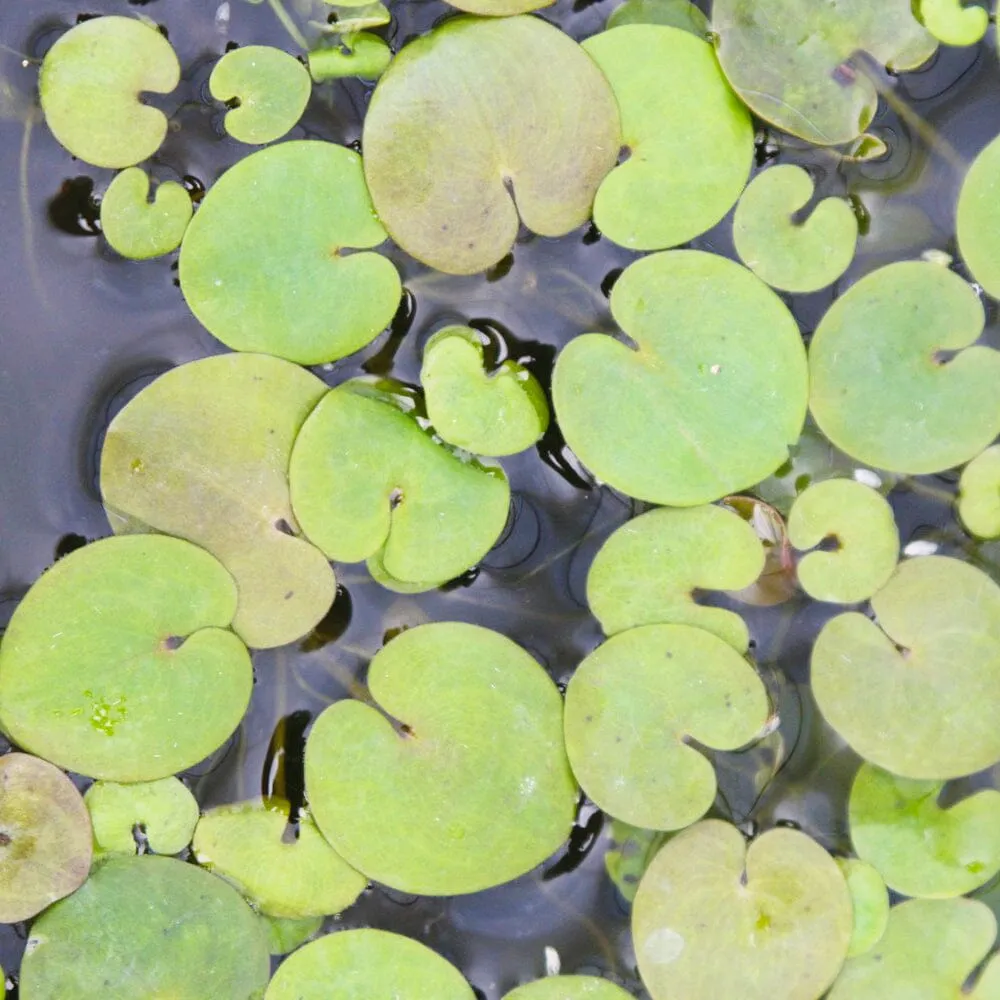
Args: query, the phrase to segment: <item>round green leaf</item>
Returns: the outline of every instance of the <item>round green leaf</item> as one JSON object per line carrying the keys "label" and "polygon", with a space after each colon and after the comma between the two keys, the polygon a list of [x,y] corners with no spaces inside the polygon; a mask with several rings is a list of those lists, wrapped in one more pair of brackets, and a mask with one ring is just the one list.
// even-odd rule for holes
{"label": "round green leaf", "polygon": [[324,922],[324,917],[312,917],[295,920],[261,915],[261,919],[267,931],[269,939],[269,950],[272,955],[280,956],[288,954],[300,947],[317,934],[321,929]]}
{"label": "round green leaf", "polygon": [[644,258],[630,265],[615,284],[611,297],[612,314],[635,348],[602,333],[576,337],[559,353],[553,377],[553,399],[559,423],[571,448],[598,478],[633,497],[661,504],[691,506],[711,501],[759,482],[787,459],[789,445],[796,440],[804,422],[808,387],[805,354],[797,324],[780,299],[748,270],[722,257],[698,251],[669,251]]}
{"label": "round green leaf", "polygon": [[224,120],[226,132],[238,141],[250,144],[266,144],[281,138],[297,124],[308,104],[312,85],[309,72],[294,56],[271,46],[254,45],[227,51],[215,66],[209,79],[209,89],[215,99],[231,106]]}
{"label": "round green leaf", "polygon": [[989,25],[989,12],[983,7],[970,3],[966,0],[918,0],[915,10],[922,23],[933,36],[946,45],[955,46],[967,46],[975,44],[983,38]]}
{"label": "round green leaf", "polygon": [[193,208],[190,196],[182,184],[170,181],[159,184],[152,202],[148,200],[151,179],[140,167],[131,167],[118,174],[110,184],[101,202],[100,215],[102,231],[111,247],[124,257],[142,260],[170,253],[179,246],[192,216]]}
{"label": "round green leaf", "polygon": [[114,781],[131,782],[154,780],[190,767],[218,748],[236,728],[248,705],[252,684],[252,666],[244,645],[228,629],[236,610],[236,587],[231,577],[211,555],[182,540],[153,536],[105,539],[80,549],[59,561],[35,583],[14,613],[0,649],[0,726],[18,745],[77,773]]}
{"label": "round green leaf", "polygon": [[963,470],[960,478],[957,504],[959,516],[967,529],[973,534],[982,538],[1000,538],[1000,446],[994,446],[987,449],[971,461]]}
{"label": "round green leaf", "polygon": [[835,446],[861,462],[893,471],[913,474],[932,473],[965,463],[988,446],[1000,431],[1000,412],[995,391],[1000,377],[1000,352],[974,343],[983,331],[984,313],[980,299],[964,280],[938,263],[910,262],[895,263],[867,275],[834,302],[819,324],[809,348],[810,408],[820,428]]}
{"label": "round green leaf", "polygon": [[914,19],[910,0],[884,0],[876,5],[867,0],[838,0],[834,3],[817,3],[813,0],[713,0],[712,29],[719,36],[718,57],[731,85],[757,115],[793,134],[820,145],[844,144],[860,136],[872,121],[879,99],[875,85],[856,58],[858,52],[866,52],[878,63],[898,72],[916,68],[930,58],[937,46],[936,40]]}
{"label": "round green leaf", "polygon": [[866,763],[858,772],[850,793],[849,814],[851,837],[857,855],[874,865],[891,889],[907,896],[941,898],[963,895],[988,882],[1000,869],[1000,791],[985,789],[944,810],[937,804],[944,782],[905,780]]}
{"label": "round green leaf", "polygon": [[810,175],[798,165],[781,165],[764,170],[750,183],[739,202],[733,220],[733,237],[736,250],[743,262],[763,280],[773,287],[795,293],[813,292],[828,286],[844,274],[854,257],[858,231],[857,217],[847,201],[831,197],[819,202],[803,222],[797,217],[813,197],[814,185]]}
{"label": "round green leaf", "polygon": [[746,651],[750,638],[744,619],[732,611],[696,604],[695,594],[708,590],[738,590],[754,584],[764,568],[764,549],[753,528],[737,514],[718,505],[684,509],[663,508],[645,513],[617,529],[598,551],[587,576],[587,601],[607,636],[644,624],[691,624],[714,634],[741,652]]}
{"label": "round green leaf", "polygon": [[994,298],[1000,297],[1000,249],[996,236],[1000,226],[1000,199],[996,197],[997,184],[1000,177],[1000,136],[986,146],[978,155],[966,173],[959,196],[956,219],[956,234],[960,253],[976,281]]}
{"label": "round green leaf", "polygon": [[852,930],[851,899],[843,875],[828,854],[805,834],[789,829],[772,829],[747,846],[738,829],[718,821],[703,821],[675,836],[662,848],[642,879],[633,908],[632,929],[640,975],[654,1000],[718,1000],[724,996],[744,1000],[817,1000],[832,982],[845,958]]}
{"label": "round green leaf", "polygon": [[390,393],[365,379],[353,379],[328,392],[304,424],[292,453],[290,473],[293,506],[304,533],[332,559],[350,563],[377,556],[383,570],[402,583],[444,582],[464,572],[486,554],[505,526],[509,505],[509,485],[501,470],[485,468],[471,459],[463,460],[432,439]]}
{"label": "round green leaf", "polygon": [[137,854],[137,846],[133,832],[136,826],[140,827],[151,849],[159,854],[172,855],[181,852],[191,841],[199,816],[198,804],[189,789],[175,777],[171,776],[156,781],[132,784],[97,781],[89,788],[84,797],[93,825],[95,847],[102,853]]}
{"label": "round green leaf", "polygon": [[631,24],[612,29],[587,39],[582,45],[610,81],[620,109],[623,141],[629,152],[628,160],[613,169],[600,185],[594,205],[594,220],[602,233],[614,242],[633,249],[663,249],[685,243],[716,225],[736,202],[747,180],[754,156],[753,127],[748,112],[730,88],[719,67],[712,45],[682,29],[659,24]]}
{"label": "round green leaf", "polygon": [[574,774],[586,793],[602,810],[635,826],[674,831],[695,822],[710,808],[717,792],[713,766],[699,751],[687,745],[691,739],[715,750],[734,750],[750,742],[763,730],[769,716],[769,701],[764,685],[750,665],[727,643],[708,632],[686,625],[651,625],[632,629],[614,636],[583,660],[573,676],[566,691],[565,728],[566,748]]}
{"label": "round green leaf", "polygon": [[392,59],[392,51],[386,42],[374,34],[364,31],[343,36],[336,45],[317,48],[309,53],[309,71],[314,79],[319,82],[329,79],[352,77],[370,80],[378,79],[388,67]]}
{"label": "round green leaf", "polygon": [[534,376],[518,362],[505,359],[493,373],[484,370],[484,336],[469,327],[449,326],[435,333],[425,345],[420,378],[425,395],[428,417],[435,430],[445,442],[474,453],[490,456],[510,455],[530,448],[544,433],[549,423],[549,413],[544,391]]}
{"label": "round green leaf", "polygon": [[877,946],[865,954],[848,960],[828,996],[828,1000],[879,1000],[911,997],[915,1000],[955,1000],[968,996],[972,1000],[995,1000],[1000,997],[999,962],[993,958],[982,974],[978,987],[967,992],[964,987],[969,976],[993,948],[997,922],[986,904],[966,899],[912,900],[892,907],[886,932]]}
{"label": "round green leaf", "polygon": [[661,24],[685,30],[704,40],[708,35],[710,28],[708,19],[702,11],[689,0],[626,0],[609,15],[606,27],[610,29],[627,24]]}
{"label": "round green leaf", "polygon": [[[323,834],[344,858],[371,878],[401,891],[426,895],[449,895],[472,892],[505,882],[533,868],[558,848],[570,831],[578,793],[567,763],[562,738],[562,702],[558,690],[536,661],[510,640],[487,629],[457,622],[421,625],[399,634],[373,658],[367,680],[374,704],[348,700],[330,705],[315,723],[306,746],[306,787],[313,814]],[[397,819],[406,816],[407,836],[400,836]]]}
{"label": "round green leaf", "polygon": [[404,1000],[474,1000],[473,991],[459,971],[438,954],[418,942],[393,933],[372,929],[359,929],[330,934],[306,945],[282,963],[267,989],[265,1000],[372,1000],[383,997]]}
{"label": "round green leaf", "polygon": [[898,775],[918,779],[946,779],[973,773],[1000,760],[1000,730],[995,723],[1000,711],[1000,589],[987,575],[971,566],[947,557],[925,556],[902,562],[887,585],[871,599],[877,622],[855,612],[841,615],[828,622],[817,637],[812,654],[813,694],[825,718],[862,757]]}
{"label": "round green leaf", "polygon": [[291,506],[287,474],[293,444],[303,422],[326,391],[325,383],[295,365],[264,355],[228,354],[195,361],[170,370],[144,389],[115,418],[108,429],[101,458],[101,491],[114,529],[119,532],[158,531],[182,537],[210,551],[231,572],[240,591],[233,627],[250,646],[263,647],[283,645],[310,631],[327,612],[335,596],[335,577],[324,555],[300,537]]}
{"label": "round green leaf", "polygon": [[194,852],[199,863],[235,882],[261,912],[277,917],[298,918],[336,914],[350,906],[366,886],[367,880],[350,866],[333,850],[307,815],[300,813],[297,831],[293,836],[287,836],[289,805],[283,802],[247,802],[210,809],[199,821],[194,837]]}
{"label": "round green leaf", "polygon": [[853,479],[831,479],[808,486],[794,501],[787,525],[789,540],[799,550],[811,549],[830,539],[836,546],[835,551],[813,551],[802,557],[798,565],[798,577],[803,590],[817,600],[848,604],[857,603],[870,597],[888,581],[896,566],[899,554],[899,536],[891,506],[877,491]]}
{"label": "round green leaf", "polygon": [[0,758],[0,922],[8,924],[28,919],[79,888],[87,878],[92,856],[92,838],[90,821],[80,793],[63,772],[45,761],[20,753],[8,753]]}
{"label": "round green leaf", "polygon": [[363,137],[365,175],[380,218],[395,241],[411,255],[443,272],[463,274],[486,270],[510,251],[521,223],[542,236],[559,237],[586,222],[597,187],[614,164],[620,148],[619,117],[613,94],[603,74],[576,43],[554,26],[534,17],[495,18],[455,17],[402,48],[377,86],[365,119]]}
{"label": "round green leaf", "polygon": [[870,951],[881,939],[888,923],[890,911],[889,894],[885,883],[876,868],[866,862],[853,858],[836,859],[851,894],[853,914],[853,930],[847,957],[854,957]]}
{"label": "round green leaf", "polygon": [[180,65],[172,46],[159,31],[139,20],[128,17],[110,16],[90,19],[77,24],[59,38],[45,56],[39,80],[39,94],[46,121],[57,140],[75,156],[98,167],[118,168],[131,166],[153,155],[165,138],[168,123],[164,113],[139,101],[143,92],[170,93],[180,80]]}
{"label": "round green leaf", "polygon": [[631,995],[621,988],[608,980],[592,976],[550,976],[545,978],[519,986],[505,996],[504,1000],[631,1000]]}
{"label": "round green leaf", "polygon": [[387,236],[375,215],[365,184],[359,155],[331,142],[292,141],[255,152],[230,168],[210,190],[188,229],[181,249],[179,271],[182,292],[196,317],[223,343],[235,350],[269,353],[306,365],[333,361],[361,349],[388,325],[398,306],[402,289],[393,263],[378,253],[351,252],[377,247]]}
{"label": "round green leaf", "polygon": [[255,914],[231,886],[194,866],[166,857],[144,856],[140,857],[111,857],[99,866],[80,890],[44,913],[33,925],[21,968],[20,995],[25,1000],[131,1000],[142,997],[181,1000],[254,1000],[262,995],[270,971],[266,933]]}

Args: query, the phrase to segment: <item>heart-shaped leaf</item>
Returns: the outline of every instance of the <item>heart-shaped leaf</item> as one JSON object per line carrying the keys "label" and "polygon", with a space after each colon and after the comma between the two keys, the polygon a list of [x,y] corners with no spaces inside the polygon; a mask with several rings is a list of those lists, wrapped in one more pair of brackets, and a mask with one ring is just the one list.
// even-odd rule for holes
{"label": "heart-shaped leaf", "polygon": [[367,32],[362,31],[343,36],[336,44],[317,48],[309,53],[309,71],[316,82],[332,79],[355,77],[368,80],[376,80],[386,71],[393,57],[392,51],[386,42],[378,36]]}
{"label": "heart-shaped leaf", "polygon": [[961,277],[937,263],[911,261],[892,264],[867,275],[835,301],[821,321],[809,346],[810,409],[823,433],[839,448],[859,461],[894,471],[915,474],[937,472],[964,463],[986,448],[1000,432],[1000,408],[996,403],[995,387],[1000,379],[1000,351],[974,344],[984,326],[983,304],[973,290]]}
{"label": "heart-shaped leaf", "polygon": [[812,685],[817,704],[829,723],[863,758],[900,776],[921,779],[946,779],[973,773],[1000,760],[1000,729],[995,725],[1000,708],[1000,588],[981,570],[947,557],[927,556],[904,561],[884,588],[871,599],[876,622],[857,612],[840,615],[823,626],[812,651]]}
{"label": "heart-shaped leaf", "polygon": [[134,831],[138,827],[151,850],[159,854],[172,855],[181,852],[191,841],[199,816],[199,807],[193,795],[185,785],[173,775],[156,781],[126,784],[102,781],[95,782],[87,791],[84,798],[93,826],[95,848],[101,853],[137,854],[138,847]]}
{"label": "heart-shaped leaf", "polygon": [[[399,634],[375,656],[369,667],[368,683],[375,705],[349,700],[330,705],[314,724],[306,746],[306,788],[313,815],[323,834],[345,859],[372,879],[402,891],[428,895],[469,893],[511,880],[538,864],[559,847],[570,831],[578,793],[566,760],[562,737],[562,701],[557,689],[536,661],[506,637],[480,627],[457,622],[422,625]],[[406,816],[408,836],[399,836],[397,816]]]}
{"label": "heart-shaped leaf", "polygon": [[236,586],[227,572],[211,555],[182,540],[157,536],[106,539],[79,549],[59,561],[35,583],[14,613],[0,649],[0,725],[17,744],[68,769],[94,777],[127,782],[154,780],[190,767],[219,747],[235,729],[248,705],[252,684],[252,667],[245,646],[228,629],[236,610]]}
{"label": "heart-shaped leaf", "polygon": [[956,220],[956,235],[961,255],[976,281],[994,298],[1000,296],[1000,255],[996,235],[1000,226],[1000,205],[996,196],[997,179],[1000,175],[1000,136],[988,144],[977,156],[965,174],[958,201]]}
{"label": "heart-shaped leaf", "polygon": [[139,101],[143,92],[170,93],[180,80],[180,65],[172,46],[160,32],[142,21],[128,17],[110,16],[90,19],[77,24],[58,39],[45,56],[39,80],[39,95],[47,124],[59,142],[75,156],[97,166],[115,168],[131,166],[153,155],[164,140],[168,123],[164,113]]}
{"label": "heart-shaped leaf", "polygon": [[966,46],[975,44],[983,38],[989,25],[989,13],[984,7],[976,5],[965,0],[917,0],[915,12],[928,31],[944,44],[952,46]]}
{"label": "heart-shaped leaf", "polygon": [[964,525],[973,535],[989,539],[1000,537],[1000,446],[994,446],[987,449],[975,458],[963,469],[960,480],[957,504],[959,515]]}
{"label": "heart-shaped leaf", "polygon": [[801,832],[781,828],[768,831],[748,846],[737,828],[712,819],[697,824],[668,841],[645,873],[633,907],[632,928],[640,975],[654,1000],[716,1000],[726,997],[753,1000],[817,1000],[832,983],[845,958],[852,931],[851,899],[844,879],[834,860],[816,843]]}
{"label": "heart-shaped leaf", "polygon": [[115,531],[153,530],[182,537],[208,550],[225,565],[237,582],[240,596],[233,627],[250,646],[263,647],[283,645],[310,631],[328,611],[335,595],[336,579],[324,555],[297,535],[287,477],[292,446],[305,419],[326,392],[325,383],[295,365],[265,355],[229,354],[202,359],[170,370],[140,392],[110,423],[101,458],[101,491]]}
{"label": "heart-shaped leaf", "polygon": [[601,71],[575,42],[556,28],[535,17],[491,18],[455,17],[402,48],[377,86],[365,117],[363,137],[365,173],[377,211],[392,238],[411,255],[443,272],[463,274],[485,270],[509,253],[521,223],[542,236],[560,236],[583,224],[589,217],[596,188],[614,164],[621,146],[618,111],[613,93]]}
{"label": "heart-shaped leaf", "polygon": [[861,767],[852,786],[849,805],[850,834],[856,853],[878,870],[890,888],[906,896],[940,898],[964,895],[985,884],[1000,870],[1000,792],[986,788],[945,809],[937,804],[944,782],[903,779],[866,763]]}
{"label": "heart-shaped leaf", "polygon": [[504,1000],[630,1000],[632,995],[610,981],[593,976],[550,976],[518,987],[506,995]]}
{"label": "heart-shaped leaf", "polygon": [[608,18],[606,27],[609,29],[627,24],[662,24],[688,31],[702,39],[707,38],[710,30],[709,21],[703,12],[690,0],[627,0],[616,8]]}
{"label": "heart-shaped leaf", "polygon": [[851,895],[853,914],[853,930],[848,953],[848,958],[867,953],[882,939],[889,920],[890,906],[888,890],[884,881],[876,868],[864,861],[853,858],[839,858],[837,862],[846,881]]}
{"label": "heart-shaped leaf", "polygon": [[387,239],[367,194],[359,154],[330,142],[292,141],[255,152],[232,167],[210,189],[186,233],[181,249],[179,273],[182,291],[192,311],[216,338],[235,350],[269,353],[303,364],[319,364],[345,357],[366,345],[389,324],[400,302],[400,279],[392,263],[380,254],[360,251],[376,247]]}
{"label": "heart-shaped leaf", "polygon": [[571,341],[558,356],[553,378],[553,398],[559,423],[571,448],[598,478],[635,498],[676,506],[691,506],[714,500],[760,481],[784,462],[804,423],[808,385],[805,354],[797,324],[779,298],[748,270],[724,258],[700,251],[669,251],[641,259],[628,267],[613,287],[610,309],[621,328],[635,343],[633,347],[605,334],[586,334]]}
{"label": "heart-shaped leaf", "polygon": [[170,253],[180,245],[193,211],[191,199],[186,189],[179,183],[168,181],[158,185],[153,202],[148,201],[150,182],[148,175],[140,167],[130,167],[114,177],[101,201],[100,215],[102,232],[112,248],[125,257],[142,260]]}
{"label": "heart-shaped leaf", "polygon": [[694,594],[709,590],[738,590],[754,584],[764,568],[764,549],[752,527],[737,514],[718,505],[684,509],[661,508],[641,515],[616,530],[598,551],[587,576],[587,601],[607,636],[645,624],[686,624],[708,630],[741,652],[746,651],[750,638],[744,619],[733,612],[696,603]]}

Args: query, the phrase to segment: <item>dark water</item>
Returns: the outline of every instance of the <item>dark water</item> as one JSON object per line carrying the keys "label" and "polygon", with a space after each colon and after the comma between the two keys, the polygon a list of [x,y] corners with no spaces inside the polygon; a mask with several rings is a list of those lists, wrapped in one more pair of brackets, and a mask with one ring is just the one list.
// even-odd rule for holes
{"label": "dark water", "polygon": [[[156,102],[171,116],[170,135],[151,166],[156,178],[186,179],[192,191],[208,185],[249,150],[221,132],[222,109],[206,97],[210,68],[230,43],[293,45],[267,6],[214,0],[95,0],[89,7],[65,0],[0,1],[0,220],[3,226],[0,299],[0,625],[35,578],[59,555],[109,532],[95,481],[100,440],[111,415],[146,382],[171,366],[222,350],[190,315],[177,286],[174,257],[136,264],[117,257],[98,236],[97,201],[113,174],[73,160],[47,132],[34,99],[38,59],[79,15],[140,12],[166,27],[185,71],[177,92]],[[639,510],[634,502],[594,483],[553,432],[535,450],[505,461],[516,499],[508,532],[477,570],[445,590],[407,598],[380,589],[357,567],[340,568],[341,598],[319,630],[296,645],[255,655],[257,683],[250,711],[233,742],[191,774],[192,786],[205,807],[266,792],[300,795],[302,737],[311,719],[363,679],[366,663],[396,629],[432,620],[472,621],[499,630],[522,644],[562,683],[601,637],[583,598],[586,568],[602,539]],[[628,935],[628,908],[603,870],[610,823],[585,805],[571,847],[516,883],[461,899],[417,899],[373,888],[336,923],[396,930],[422,940],[455,961],[487,1000],[545,972],[545,947],[557,949],[564,972],[600,971],[642,997]],[[868,220],[857,258],[839,290],[878,265],[934,249],[955,253],[952,217],[961,178],[972,157],[1000,130],[1000,74],[991,37],[979,47],[943,51],[925,71],[883,81],[905,106],[902,113],[884,107],[874,127],[891,152],[877,163],[851,164],[760,130],[758,162],[800,162],[819,179],[819,195],[851,193]],[[634,256],[583,228],[558,241],[529,237],[515,247],[512,260],[485,276],[458,278],[437,274],[394,251],[409,296],[393,327],[360,354],[318,371],[331,384],[365,371],[416,383],[422,346],[431,333],[446,322],[473,322],[547,382],[556,351],[578,332],[612,329],[606,292]],[[786,758],[754,785],[760,754],[721,755],[718,814],[754,830],[794,822],[832,850],[847,851],[846,793],[857,762],[816,715],[806,683],[811,638],[836,609],[794,599],[769,610],[737,606],[749,620],[758,660],[773,691]],[[990,567],[997,552],[971,545],[950,514],[948,477],[902,482],[892,494],[904,544],[923,541]],[[314,137],[355,144],[370,88],[352,80],[317,87],[306,117],[289,138]],[[543,14],[579,39],[598,31],[618,0],[559,2]],[[396,46],[448,13],[443,3],[396,2],[388,37]],[[808,337],[837,291],[787,298]],[[0,962],[16,974],[25,928],[0,928]],[[728,220],[692,245],[731,256]],[[996,307],[989,305],[988,341],[997,344]],[[408,816],[395,818],[404,837]]]}

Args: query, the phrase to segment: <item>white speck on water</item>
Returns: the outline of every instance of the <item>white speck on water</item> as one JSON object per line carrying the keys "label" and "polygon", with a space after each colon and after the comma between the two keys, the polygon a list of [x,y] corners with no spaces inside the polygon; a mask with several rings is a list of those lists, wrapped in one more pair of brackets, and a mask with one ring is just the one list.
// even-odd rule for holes
{"label": "white speck on water", "polygon": [[550,946],[544,946],[545,976],[558,976],[561,970],[561,959],[556,949]]}
{"label": "white speck on water", "polygon": [[227,0],[217,7],[215,18],[215,22],[217,27],[221,30],[225,30],[230,22],[231,11],[230,4]]}
{"label": "white speck on water", "polygon": [[685,947],[685,942],[682,936],[668,928],[660,928],[646,938],[644,946],[644,955],[648,961],[660,964],[670,964],[679,958]]}
{"label": "white speck on water", "polygon": [[853,476],[856,481],[877,490],[882,487],[882,481],[878,474],[869,469],[862,468],[854,469]]}
{"label": "white speck on water", "polygon": [[903,551],[903,555],[911,557],[934,555],[938,549],[938,543],[928,540],[915,540],[906,545]]}

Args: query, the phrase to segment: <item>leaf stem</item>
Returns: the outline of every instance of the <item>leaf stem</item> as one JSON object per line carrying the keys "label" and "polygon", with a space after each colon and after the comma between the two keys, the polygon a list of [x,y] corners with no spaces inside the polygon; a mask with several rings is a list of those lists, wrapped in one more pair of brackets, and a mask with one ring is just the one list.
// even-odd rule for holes
{"label": "leaf stem", "polygon": [[267,0],[268,4],[286,31],[290,36],[303,50],[308,51],[310,47],[308,42],[297,26],[295,22],[288,13],[280,0]]}

